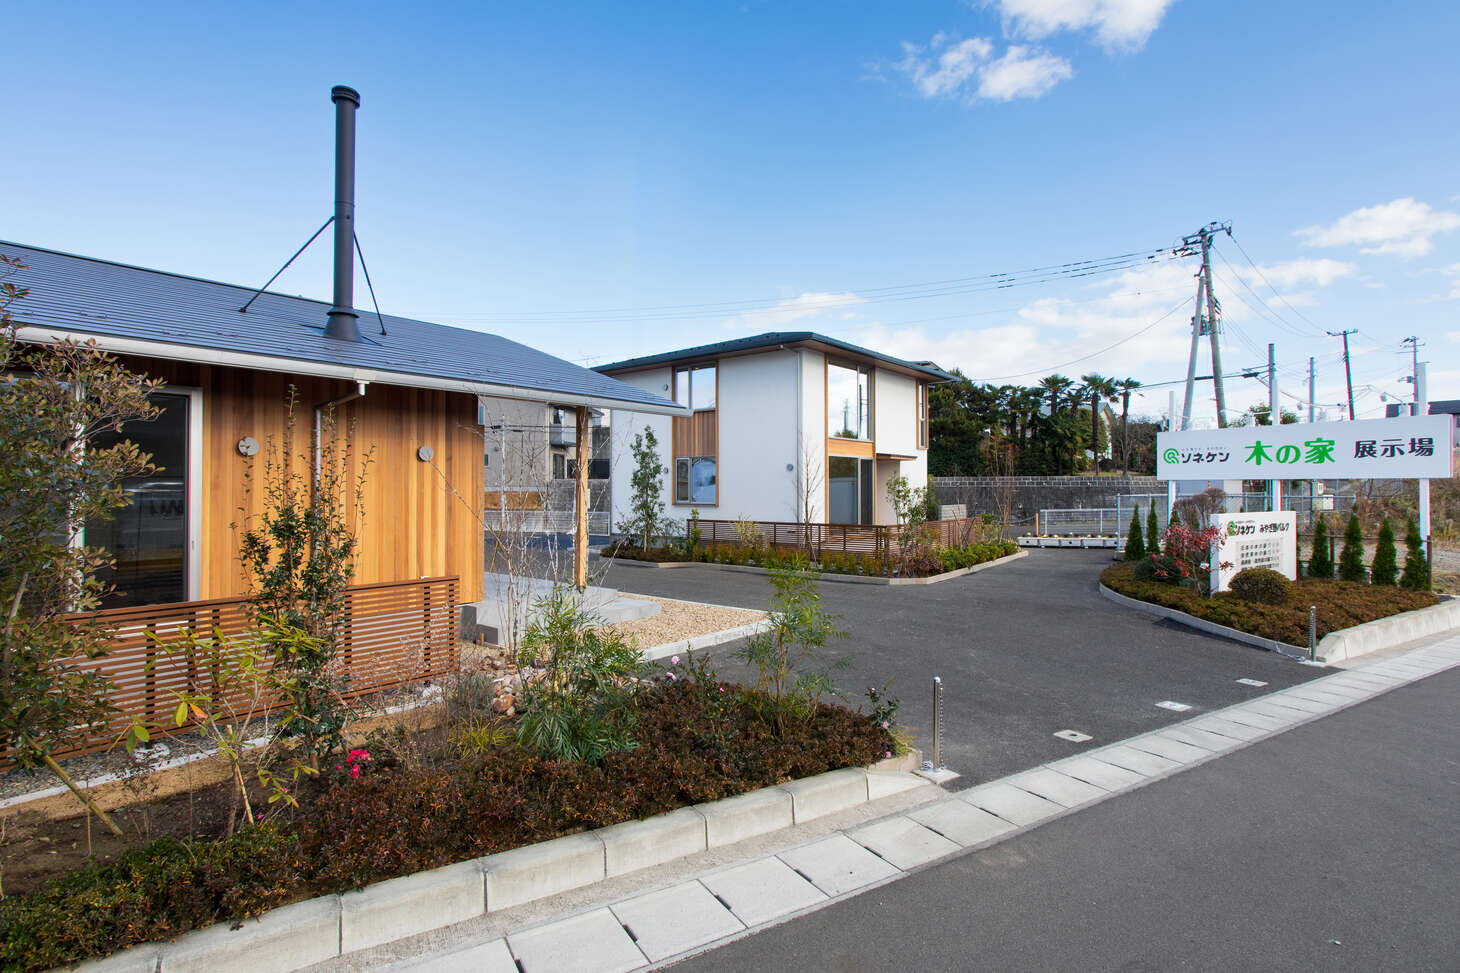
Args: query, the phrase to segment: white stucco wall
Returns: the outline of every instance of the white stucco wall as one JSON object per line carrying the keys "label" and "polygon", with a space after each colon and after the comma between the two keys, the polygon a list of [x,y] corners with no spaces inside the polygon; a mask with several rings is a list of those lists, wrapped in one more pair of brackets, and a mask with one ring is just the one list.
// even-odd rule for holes
{"label": "white stucco wall", "polygon": [[[825,354],[815,351],[802,349],[797,352],[800,363],[802,434],[802,445],[797,461],[799,478],[811,487],[809,494],[810,503],[805,520],[812,522],[824,522],[826,518],[826,444]],[[798,492],[808,492],[798,486]]]}
{"label": "white stucco wall", "polygon": [[[657,448],[663,467],[672,467],[671,417],[614,410],[609,417],[610,430],[611,486],[610,506],[612,513],[612,531],[618,532],[622,524],[629,518],[630,486],[634,464],[632,450],[633,438],[649,427],[659,442]],[[672,398],[672,369],[666,367],[616,375],[618,380],[667,398]],[[670,478],[667,473],[663,478],[663,496],[667,514],[674,509],[669,506],[672,494]]]}
{"label": "white stucco wall", "polygon": [[914,489],[927,485],[927,450],[917,446],[917,381],[910,377],[878,368],[875,373],[874,398],[874,437],[877,452],[916,456],[915,460],[898,462],[878,462],[875,476],[878,486],[875,508],[877,523],[895,523],[896,517],[886,492],[886,483],[893,473],[901,473]]}
{"label": "white stucco wall", "polygon": [[[723,359],[719,363],[719,423],[718,504],[712,511],[701,507],[701,516],[732,520],[741,517],[765,521],[791,521],[796,519],[797,352],[787,350]],[[688,515],[687,506],[680,513]]]}

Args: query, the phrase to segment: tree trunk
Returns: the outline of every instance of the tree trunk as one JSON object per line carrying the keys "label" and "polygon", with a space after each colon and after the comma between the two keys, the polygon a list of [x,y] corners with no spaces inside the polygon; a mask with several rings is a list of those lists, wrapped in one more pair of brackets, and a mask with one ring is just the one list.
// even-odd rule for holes
{"label": "tree trunk", "polygon": [[84,805],[93,813],[117,836],[122,836],[122,831],[108,815],[86,794],[79,787],[76,783],[56,762],[49,754],[43,754],[42,758],[47,767],[52,770]]}

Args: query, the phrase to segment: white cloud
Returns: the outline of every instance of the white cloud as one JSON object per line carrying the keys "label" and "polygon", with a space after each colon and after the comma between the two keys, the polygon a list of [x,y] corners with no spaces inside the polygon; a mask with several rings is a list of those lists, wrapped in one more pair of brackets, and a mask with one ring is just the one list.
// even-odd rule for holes
{"label": "white cloud", "polygon": [[903,58],[892,66],[911,81],[918,93],[925,98],[965,97],[971,100],[1009,101],[1019,98],[1038,98],[1049,92],[1056,84],[1073,76],[1073,69],[1067,60],[1035,47],[1012,45],[999,58],[994,57],[994,45],[989,39],[978,37],[956,40],[940,31],[924,46],[903,41]]}
{"label": "white cloud", "polygon": [[996,8],[1004,18],[1006,33],[1038,40],[1062,31],[1093,30],[1098,41],[1108,49],[1136,50],[1142,47],[1158,26],[1174,0],[984,0],[984,5]]}
{"label": "white cloud", "polygon": [[1327,226],[1311,226],[1294,231],[1308,246],[1359,246],[1364,254],[1391,254],[1407,258],[1423,256],[1431,252],[1435,235],[1460,228],[1460,213],[1432,209],[1430,205],[1409,196],[1378,205],[1354,210]]}
{"label": "white cloud", "polygon": [[1276,287],[1292,287],[1304,284],[1312,284],[1319,287],[1327,286],[1335,280],[1352,275],[1356,269],[1354,264],[1327,258],[1314,259],[1308,258],[1298,258],[1291,261],[1260,267],[1261,276]]}
{"label": "white cloud", "polygon": [[756,332],[777,329],[798,320],[865,303],[865,299],[852,292],[833,293],[823,292],[806,292],[794,297],[780,301],[768,308],[744,312],[725,321],[724,327],[731,330]]}
{"label": "white cloud", "polygon": [[1067,60],[1035,48],[1014,45],[1000,58],[986,65],[980,73],[978,95],[989,100],[1008,101],[1017,98],[1037,98],[1045,94],[1061,81],[1073,77],[1073,70]]}

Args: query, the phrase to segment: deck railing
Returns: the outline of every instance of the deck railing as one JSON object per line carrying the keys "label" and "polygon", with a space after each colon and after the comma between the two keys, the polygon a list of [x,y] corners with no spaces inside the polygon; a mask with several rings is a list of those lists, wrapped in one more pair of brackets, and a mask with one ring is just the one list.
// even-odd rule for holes
{"label": "deck railing", "polygon": [[[55,755],[91,752],[109,747],[134,718],[142,720],[154,734],[173,732],[172,717],[180,692],[216,695],[215,674],[200,654],[162,651],[157,643],[176,640],[186,628],[205,638],[217,633],[238,640],[256,627],[245,599],[233,598],[102,610],[68,616],[74,624],[105,627],[115,634],[107,656],[74,662],[80,668],[108,676],[113,714],[103,723],[79,732],[74,741]],[[459,622],[456,611],[458,579],[453,576],[409,581],[361,585],[346,589],[344,636],[337,655],[337,673],[346,678],[346,697],[366,696],[458,671],[460,664]],[[276,708],[278,700],[263,699],[256,716]]]}
{"label": "deck railing", "polygon": [[[777,548],[806,550],[815,557],[827,553],[888,555],[901,552],[903,528],[895,525],[849,525],[845,524],[711,520],[700,519],[701,544],[743,544],[748,541]],[[955,546],[996,538],[985,535],[989,527],[973,517],[953,520],[928,521],[926,526],[936,546]]]}

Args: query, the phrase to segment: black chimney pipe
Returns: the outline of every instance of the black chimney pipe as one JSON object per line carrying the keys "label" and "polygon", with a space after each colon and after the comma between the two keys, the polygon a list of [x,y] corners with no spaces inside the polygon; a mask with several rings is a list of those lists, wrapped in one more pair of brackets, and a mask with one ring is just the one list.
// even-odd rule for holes
{"label": "black chimney pipe", "polygon": [[361,341],[353,298],[355,189],[355,114],[361,102],[359,93],[347,86],[337,86],[332,89],[331,98],[336,108],[336,149],[333,272],[333,305],[328,313],[324,336],[349,341]]}

